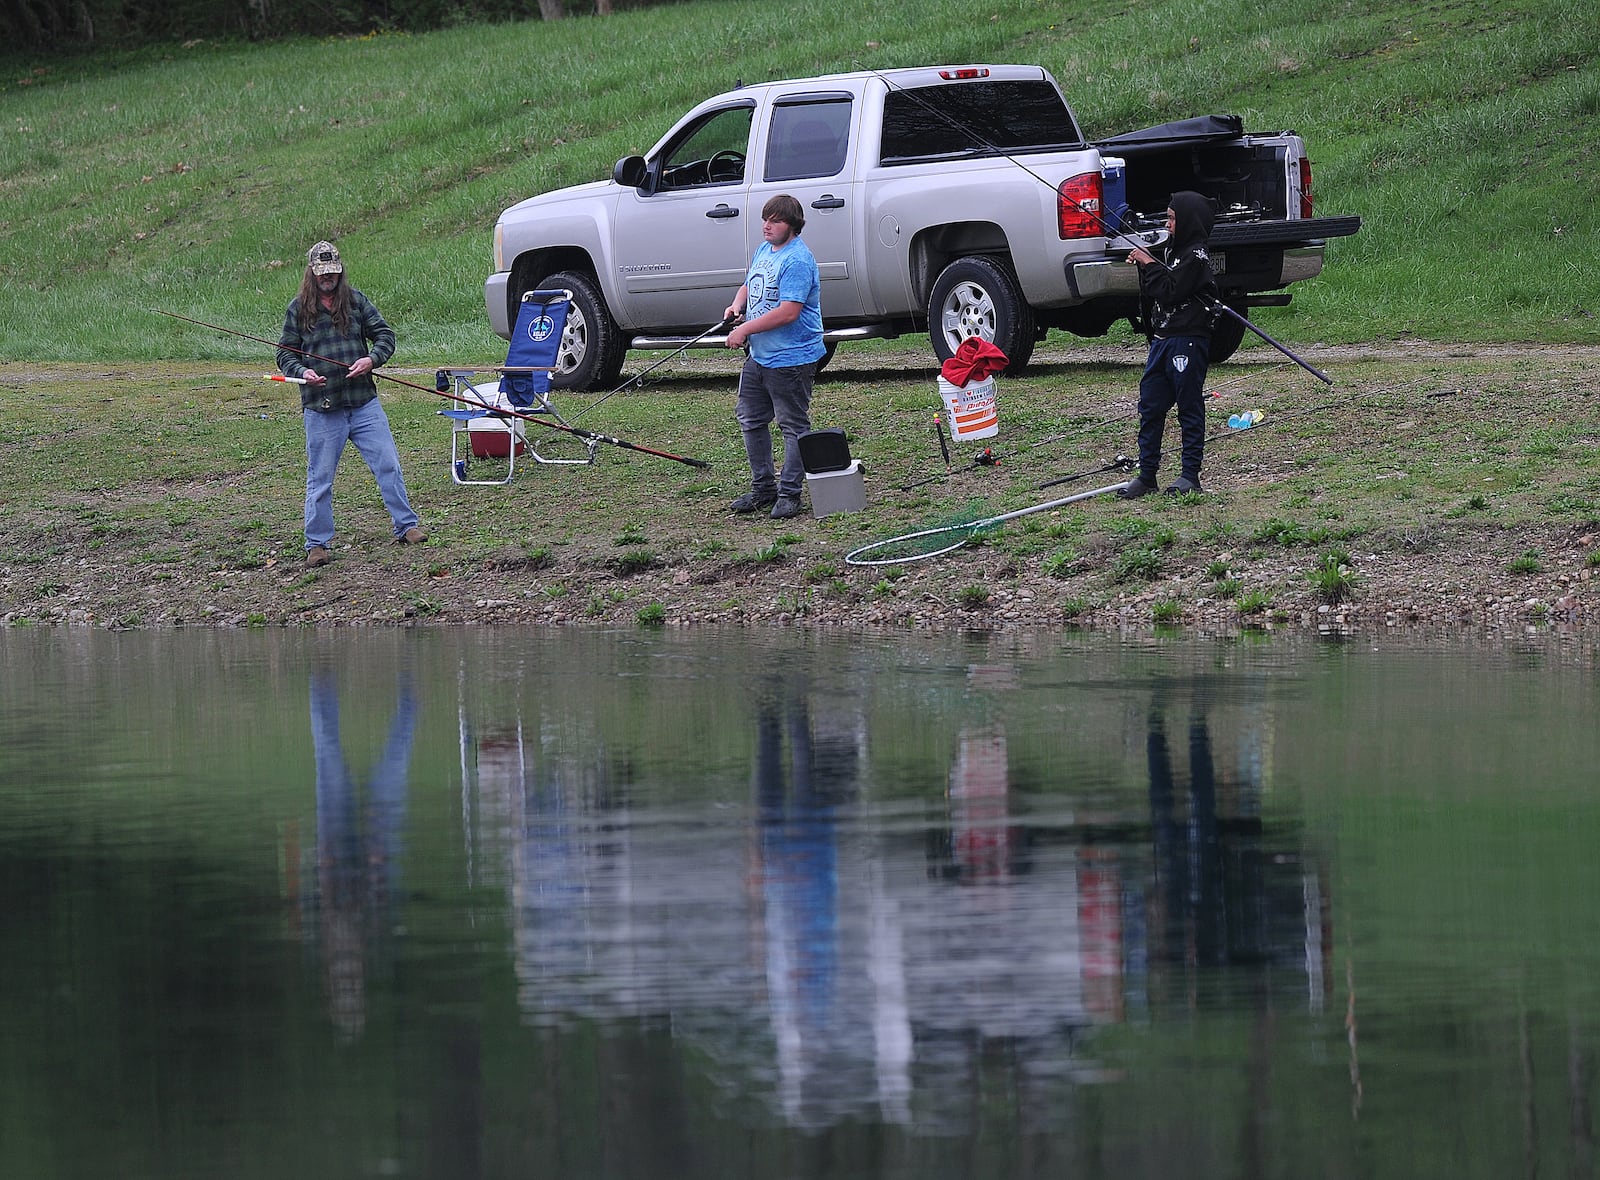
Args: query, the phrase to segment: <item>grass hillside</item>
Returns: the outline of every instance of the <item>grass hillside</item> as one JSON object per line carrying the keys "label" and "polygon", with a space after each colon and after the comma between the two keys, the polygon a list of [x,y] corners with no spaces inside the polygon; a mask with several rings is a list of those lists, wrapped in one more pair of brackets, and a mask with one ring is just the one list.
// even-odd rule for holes
{"label": "grass hillside", "polygon": [[1312,145],[1319,212],[1363,215],[1363,233],[1331,244],[1325,275],[1299,290],[1292,308],[1260,313],[1265,327],[1289,341],[1346,342],[1385,338],[1562,343],[1600,341],[1593,261],[1600,253],[1599,169],[1593,125],[1600,114],[1600,29],[1590,0],[1458,0],[1452,3],[1297,0],[1132,0],[1115,6],[1072,0],[998,0],[978,8],[948,0],[887,0],[872,6],[821,0],[798,10],[703,0],[602,18],[459,28],[431,34],[259,45],[195,44],[126,57],[7,62],[0,76],[0,268],[9,297],[0,326],[0,361],[266,360],[260,346],[151,315],[156,308],[273,336],[311,240],[330,235],[344,248],[354,277],[401,330],[401,362],[494,361],[504,350],[487,330],[480,288],[490,265],[490,229],[501,208],[535,191],[605,176],[616,157],[648,147],[690,103],[744,79],[932,62],[1033,61],[1055,72],[1092,136],[1201,112],[1240,112],[1253,130],[1298,129]]}

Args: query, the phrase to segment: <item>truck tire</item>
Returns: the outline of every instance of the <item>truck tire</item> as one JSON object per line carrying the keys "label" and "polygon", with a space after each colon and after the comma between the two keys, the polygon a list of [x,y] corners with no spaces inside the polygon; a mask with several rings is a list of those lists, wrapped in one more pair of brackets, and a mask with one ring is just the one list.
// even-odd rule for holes
{"label": "truck tire", "polygon": [[950,358],[965,338],[974,334],[998,346],[1007,356],[1006,374],[1015,375],[1026,368],[1036,342],[1033,312],[1023,297],[1016,279],[1007,266],[989,256],[975,255],[957,259],[942,270],[929,295],[928,318],[930,337],[936,356],[942,362]]}
{"label": "truck tire", "polygon": [[581,272],[557,272],[540,283],[542,289],[568,289],[573,297],[552,382],[554,388],[584,391],[613,386],[621,371],[627,350],[627,341],[611,316],[604,299],[593,279]]}
{"label": "truck tire", "polygon": [[[1243,323],[1225,313],[1219,313],[1212,332],[1209,354],[1209,364],[1221,363],[1229,359],[1241,344],[1247,329]],[[1238,315],[1248,319],[1248,308],[1228,304]]]}

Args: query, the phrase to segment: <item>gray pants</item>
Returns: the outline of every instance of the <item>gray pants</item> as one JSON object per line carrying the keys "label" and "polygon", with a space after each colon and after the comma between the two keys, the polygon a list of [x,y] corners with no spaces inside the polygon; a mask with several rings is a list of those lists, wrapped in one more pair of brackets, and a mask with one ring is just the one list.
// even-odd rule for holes
{"label": "gray pants", "polygon": [[[787,368],[769,368],[747,358],[741,371],[735,415],[742,429],[753,489],[757,494],[799,498],[803,491],[804,471],[797,438],[810,429],[809,406],[816,367],[815,362]],[[769,427],[775,420],[782,435],[785,449],[781,473],[775,473],[775,445]]]}

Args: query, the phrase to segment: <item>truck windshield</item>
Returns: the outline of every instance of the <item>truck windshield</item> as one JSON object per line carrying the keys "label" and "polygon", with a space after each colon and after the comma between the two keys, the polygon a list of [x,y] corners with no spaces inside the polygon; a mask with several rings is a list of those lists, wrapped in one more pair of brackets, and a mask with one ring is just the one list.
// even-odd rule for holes
{"label": "truck windshield", "polygon": [[1044,80],[958,82],[911,89],[895,88],[886,96],[879,161],[889,164],[998,151],[1005,154],[1083,146],[1082,134],[1056,88]]}

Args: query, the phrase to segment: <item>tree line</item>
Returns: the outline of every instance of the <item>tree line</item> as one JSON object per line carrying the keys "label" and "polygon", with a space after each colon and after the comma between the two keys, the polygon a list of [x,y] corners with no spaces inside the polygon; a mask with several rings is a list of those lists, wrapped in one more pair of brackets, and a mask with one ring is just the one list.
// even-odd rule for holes
{"label": "tree line", "polygon": [[124,49],[154,43],[202,39],[264,39],[284,37],[364,34],[376,31],[425,31],[455,24],[533,19],[552,20],[579,14],[607,14],[615,10],[646,7],[672,0],[0,0],[0,45],[11,51],[61,53],[95,49]]}

